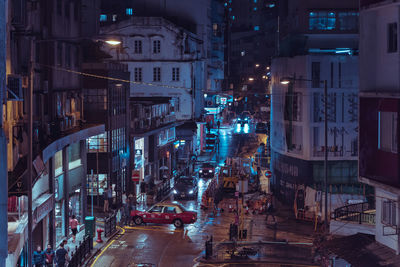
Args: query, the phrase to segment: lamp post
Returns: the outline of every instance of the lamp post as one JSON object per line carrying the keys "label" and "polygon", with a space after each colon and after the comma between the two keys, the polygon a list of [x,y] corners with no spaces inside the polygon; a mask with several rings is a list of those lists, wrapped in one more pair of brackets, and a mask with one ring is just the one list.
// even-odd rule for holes
{"label": "lamp post", "polygon": [[[324,210],[324,223],[325,231],[329,230],[328,229],[328,144],[327,146],[328,140],[328,123],[327,110],[328,112],[327,105],[328,107],[327,98],[327,80],[322,80],[324,81],[319,81],[320,84],[324,86],[324,193],[325,197]],[[312,82],[313,80],[297,78],[293,77],[284,77],[280,79],[280,83],[285,85],[290,83],[294,83],[296,81],[305,81]]]}

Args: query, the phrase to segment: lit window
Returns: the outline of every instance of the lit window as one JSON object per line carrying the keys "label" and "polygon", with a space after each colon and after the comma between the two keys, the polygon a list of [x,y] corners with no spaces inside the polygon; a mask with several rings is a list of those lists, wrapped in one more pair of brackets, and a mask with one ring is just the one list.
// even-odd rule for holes
{"label": "lit window", "polygon": [[254,3],[257,3],[257,0],[254,0]]}
{"label": "lit window", "polygon": [[254,26],[254,31],[259,31],[260,27],[258,26]]}
{"label": "lit window", "polygon": [[100,21],[107,21],[107,15],[103,14],[101,14],[100,17]]}
{"label": "lit window", "polygon": [[245,51],[241,51],[241,56],[245,56]]}
{"label": "lit window", "polygon": [[256,11],[257,11],[257,7],[254,7],[253,10]]}
{"label": "lit window", "polygon": [[332,30],[336,28],[336,16],[335,12],[319,11],[309,12],[309,29],[312,30]]}
{"label": "lit window", "polygon": [[133,15],[133,9],[131,8],[126,8],[126,15]]}
{"label": "lit window", "polygon": [[117,15],[115,14],[112,15],[112,20],[113,22],[117,21]]}
{"label": "lit window", "polygon": [[229,4],[225,3],[223,4],[226,6]]}
{"label": "lit window", "polygon": [[235,20],[235,16],[232,16],[232,20]]}
{"label": "lit window", "polygon": [[398,146],[397,130],[398,112],[378,112],[378,149],[389,152],[396,153],[398,152],[397,146]]}

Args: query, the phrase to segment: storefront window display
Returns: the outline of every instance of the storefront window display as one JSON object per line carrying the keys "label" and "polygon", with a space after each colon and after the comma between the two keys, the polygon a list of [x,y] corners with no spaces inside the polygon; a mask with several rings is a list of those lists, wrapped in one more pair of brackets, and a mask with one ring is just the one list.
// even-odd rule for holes
{"label": "storefront window display", "polygon": [[108,145],[107,136],[107,132],[104,133],[96,136],[91,137],[87,139],[88,151],[89,152],[108,152]]}
{"label": "storefront window display", "polygon": [[89,195],[102,195],[105,190],[106,190],[108,186],[107,179],[107,174],[99,174],[97,180],[97,174],[92,174],[94,175],[88,175],[88,181],[87,186],[88,184],[87,193]]}
{"label": "storefront window display", "polygon": [[64,232],[65,226],[65,222],[63,219],[65,216],[64,200],[59,200],[61,201],[57,201],[55,207],[55,219],[56,239],[56,243],[57,245],[61,243],[61,242],[65,237],[65,230]]}
{"label": "storefront window display", "polygon": [[70,195],[69,200],[69,217],[72,217],[70,216],[75,215],[77,220],[80,222],[82,222],[81,213],[81,191],[80,189],[76,189],[73,194]]}

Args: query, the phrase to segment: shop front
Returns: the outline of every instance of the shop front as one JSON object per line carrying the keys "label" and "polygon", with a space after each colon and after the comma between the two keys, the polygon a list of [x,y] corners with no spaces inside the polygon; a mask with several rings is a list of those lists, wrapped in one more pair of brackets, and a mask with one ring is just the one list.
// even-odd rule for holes
{"label": "shop front", "polygon": [[145,159],[145,139],[146,138],[143,137],[139,138],[135,138],[134,141],[134,167],[132,171],[132,179],[134,191],[137,196],[140,194],[140,187],[139,185],[144,182],[145,168],[146,164]]}

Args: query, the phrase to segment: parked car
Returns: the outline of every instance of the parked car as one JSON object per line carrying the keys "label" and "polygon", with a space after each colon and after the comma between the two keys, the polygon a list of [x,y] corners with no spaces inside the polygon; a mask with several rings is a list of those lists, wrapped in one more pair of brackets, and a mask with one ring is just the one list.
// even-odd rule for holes
{"label": "parked car", "polygon": [[256,124],[255,132],[258,133],[264,133],[264,135],[267,131],[267,125],[264,123],[260,122]]}
{"label": "parked car", "polygon": [[174,198],[174,199],[185,198],[189,198],[196,199],[198,195],[198,182],[197,178],[193,176],[189,177],[185,176],[180,176],[182,177],[179,177],[173,190]]}
{"label": "parked car", "polygon": [[201,167],[200,168],[199,173],[199,177],[202,178],[212,178],[214,177],[215,169],[213,165],[209,163],[203,163]]}
{"label": "parked car", "polygon": [[140,225],[143,223],[172,224],[177,228],[183,227],[184,224],[191,224],[197,221],[197,213],[192,211],[188,211],[179,203],[175,201],[171,203],[159,203],[153,206],[146,211],[132,210],[131,212],[131,216],[136,225]]}

